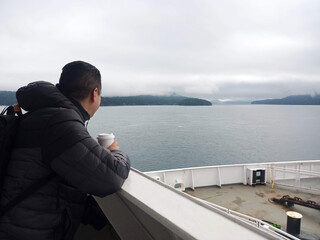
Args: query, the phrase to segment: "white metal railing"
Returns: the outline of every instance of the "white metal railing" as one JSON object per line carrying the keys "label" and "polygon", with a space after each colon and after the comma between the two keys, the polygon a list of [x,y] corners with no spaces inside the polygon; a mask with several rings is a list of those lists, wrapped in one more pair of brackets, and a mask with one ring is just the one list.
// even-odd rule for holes
{"label": "white metal railing", "polygon": [[[278,162],[263,163],[243,164],[224,165],[201,167],[165,170],[160,171],[146,172],[144,173],[150,176],[173,187],[177,188],[183,191],[185,188],[189,188],[193,189],[197,187],[214,186],[220,186],[228,184],[242,184],[246,185],[248,182],[246,170],[248,168],[262,168],[266,169],[266,182],[270,184],[274,183],[280,186],[286,186],[288,185],[292,187],[304,189],[314,192],[315,194],[319,194],[319,189],[314,186],[313,187],[301,185],[301,179],[320,178],[320,160],[308,160],[304,161]],[[287,184],[288,180],[295,180],[295,184]],[[281,180],[287,180],[286,182]]]}
{"label": "white metal railing", "polygon": [[[281,186],[298,189],[305,190],[313,193],[318,194],[320,193],[320,189],[318,184],[315,184],[317,180],[318,179],[320,183],[320,172],[318,172],[310,170],[305,170],[300,168],[300,165],[296,165],[296,168],[279,167],[275,167],[274,165],[269,167],[269,171],[271,172],[271,182],[272,186],[275,184],[279,186]],[[311,179],[315,180],[313,182],[307,181]]]}
{"label": "white metal railing", "polygon": [[308,176],[320,177],[320,172],[318,172],[303,170],[291,169],[287,168],[275,167],[274,170],[279,171],[291,173],[298,173]]}

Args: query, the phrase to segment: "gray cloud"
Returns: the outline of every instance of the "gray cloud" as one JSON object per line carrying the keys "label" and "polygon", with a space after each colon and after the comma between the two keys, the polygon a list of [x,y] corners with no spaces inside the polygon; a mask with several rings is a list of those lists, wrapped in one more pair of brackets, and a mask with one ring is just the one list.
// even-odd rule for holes
{"label": "gray cloud", "polygon": [[319,15],[320,1],[286,0],[282,1],[270,0],[257,1],[251,0],[201,1],[155,1],[151,0],[115,1],[96,0],[92,1],[59,1],[49,0],[13,1],[5,0],[0,2],[0,74],[1,90],[15,90],[22,85],[35,80],[45,80],[56,83],[64,63],[80,59],[96,65],[101,71],[103,78],[103,95],[165,94],[175,92],[180,94],[209,98],[252,98],[283,97],[289,94],[301,94],[315,91],[320,92],[320,19]]}

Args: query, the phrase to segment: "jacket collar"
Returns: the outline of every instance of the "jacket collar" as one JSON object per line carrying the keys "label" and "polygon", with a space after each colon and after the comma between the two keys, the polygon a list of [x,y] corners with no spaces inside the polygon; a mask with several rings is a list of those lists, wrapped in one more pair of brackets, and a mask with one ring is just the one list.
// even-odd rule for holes
{"label": "jacket collar", "polygon": [[71,102],[75,105],[80,112],[81,115],[84,120],[84,122],[88,121],[90,119],[90,115],[88,113],[79,102],[72,98],[67,96]]}
{"label": "jacket collar", "polygon": [[66,93],[63,89],[59,83],[57,84],[56,85],[57,89],[66,97],[70,100],[71,104],[72,102],[73,104],[77,109],[81,115],[82,119],[83,117],[84,122],[88,121],[90,119],[90,115],[88,113],[78,101]]}

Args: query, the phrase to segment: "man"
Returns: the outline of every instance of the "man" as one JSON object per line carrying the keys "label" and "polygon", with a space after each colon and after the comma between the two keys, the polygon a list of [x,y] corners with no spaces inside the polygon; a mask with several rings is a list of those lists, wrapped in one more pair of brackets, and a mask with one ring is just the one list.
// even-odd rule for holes
{"label": "man", "polygon": [[75,61],[64,66],[57,86],[47,82],[35,82],[19,89],[16,94],[19,105],[29,113],[20,123],[16,140],[11,156],[5,182],[1,196],[1,207],[20,194],[31,185],[54,172],[56,174],[47,183],[0,218],[0,240],[11,239],[17,240],[22,239],[42,240],[51,239],[72,239],[79,224],[84,211],[84,204],[88,194],[96,195],[102,197],[115,192],[120,189],[130,170],[130,162],[128,156],[120,150],[116,141],[107,149],[101,147],[88,133],[85,124],[94,114],[99,107],[101,100],[101,78],[99,70],[90,64],[82,61]]}

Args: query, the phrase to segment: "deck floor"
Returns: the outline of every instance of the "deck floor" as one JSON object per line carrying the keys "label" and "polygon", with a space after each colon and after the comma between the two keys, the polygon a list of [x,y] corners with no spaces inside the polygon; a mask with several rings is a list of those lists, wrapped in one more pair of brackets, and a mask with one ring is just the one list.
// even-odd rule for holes
{"label": "deck floor", "polygon": [[287,220],[286,211],[295,211],[300,213],[304,216],[301,221],[301,236],[304,235],[310,237],[310,239],[320,239],[320,211],[315,209],[305,207],[297,205],[290,207],[284,206],[270,202],[269,198],[280,198],[285,195],[289,195],[291,197],[298,197],[304,200],[311,200],[320,203],[320,194],[318,195],[290,190],[281,188],[273,188],[268,185],[260,185],[252,186],[240,184],[233,185],[227,185],[220,187],[222,188],[216,186],[196,188],[196,190],[186,189],[186,193],[196,197],[224,207],[262,220],[266,220],[281,225],[281,229],[285,229]]}

